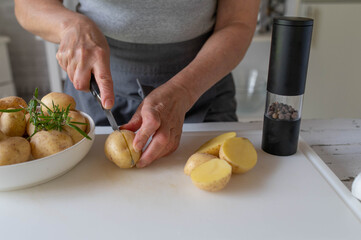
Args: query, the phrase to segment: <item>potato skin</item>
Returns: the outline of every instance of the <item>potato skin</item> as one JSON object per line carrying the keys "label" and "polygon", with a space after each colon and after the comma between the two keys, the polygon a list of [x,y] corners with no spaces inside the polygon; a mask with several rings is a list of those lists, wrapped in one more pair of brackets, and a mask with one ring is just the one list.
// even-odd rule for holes
{"label": "potato skin", "polygon": [[[84,138],[85,137],[78,132],[78,131],[73,128],[68,126],[64,126],[63,129],[72,139],[74,143],[74,144],[78,142]],[[85,117],[80,113],[76,111],[69,111],[69,113],[68,115],[71,119],[71,121],[76,122],[88,123]],[[75,124],[73,125],[75,125],[81,129],[82,131],[86,132],[87,128],[87,125]]]}
{"label": "potato skin", "polygon": [[1,130],[0,133],[0,141],[6,140],[8,137],[9,136],[6,136]]}
{"label": "potato skin", "polygon": [[[26,128],[26,123],[25,114],[21,111],[17,112],[4,112],[0,117],[0,131],[2,131],[5,135],[13,137],[14,136],[23,136],[25,132]],[[8,108],[11,109],[13,108]]]}
{"label": "potato skin", "polygon": [[[0,99],[0,109],[4,109],[13,108],[17,109],[20,108],[27,108],[28,106],[24,99],[21,98],[16,96],[8,96],[10,97],[5,97]],[[23,111],[24,113],[26,112],[24,111]]]}
{"label": "potato skin", "polygon": [[115,131],[108,136],[105,143],[104,149],[106,157],[111,161],[115,163],[118,167],[123,168],[132,168],[134,165],[132,165],[132,158],[135,165],[139,159],[140,159],[141,153],[135,152],[132,146],[135,134],[133,132],[126,130],[121,130],[119,131]]}
{"label": "potato skin", "polygon": [[73,141],[71,137],[67,134],[64,132],[62,132],[55,130],[46,131],[42,130],[33,135],[33,136],[30,141],[32,156],[37,159],[45,157],[56,153],[64,150],[72,146],[73,145]]}
{"label": "potato skin", "polygon": [[194,168],[212,159],[218,158],[213,155],[205,153],[195,153],[191,155],[187,161],[185,166],[184,169],[184,173],[189,176]]}
{"label": "potato skin", "polygon": [[[42,102],[52,110],[53,110],[53,103],[54,101],[54,105],[58,105],[60,110],[62,109],[66,109],[70,104],[70,110],[75,110],[76,106],[76,103],[73,97],[67,94],[63,93],[55,92],[51,92],[43,97],[41,100]],[[48,112],[47,111],[47,110],[43,105],[41,108],[44,113]]]}
{"label": "potato skin", "polygon": [[31,155],[31,149],[30,144],[25,138],[19,137],[10,137],[5,140],[1,141],[0,142],[0,165],[7,165],[19,163],[24,162],[29,160]]}

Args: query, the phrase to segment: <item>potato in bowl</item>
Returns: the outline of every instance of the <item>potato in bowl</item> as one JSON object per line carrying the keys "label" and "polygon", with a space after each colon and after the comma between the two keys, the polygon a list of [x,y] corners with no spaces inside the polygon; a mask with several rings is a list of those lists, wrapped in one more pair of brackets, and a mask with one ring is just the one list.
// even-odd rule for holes
{"label": "potato in bowl", "polygon": [[94,132],[94,122],[88,114],[75,110],[76,103],[72,97],[64,93],[49,93],[40,101],[36,90],[32,99],[27,104],[18,97],[9,97],[0,99],[0,139],[0,190],[9,190],[34,185],[51,179],[65,172],[78,163],[90,149],[95,137]]}
{"label": "potato in bowl", "polygon": [[91,117],[87,113],[80,112],[87,120],[89,124],[87,133],[91,140],[84,138],[70,147],[49,156],[15,164],[0,166],[0,191],[7,191],[20,189],[34,186],[49,181],[66,173],[74,167],[84,158],[91,148],[95,138],[95,124]]}

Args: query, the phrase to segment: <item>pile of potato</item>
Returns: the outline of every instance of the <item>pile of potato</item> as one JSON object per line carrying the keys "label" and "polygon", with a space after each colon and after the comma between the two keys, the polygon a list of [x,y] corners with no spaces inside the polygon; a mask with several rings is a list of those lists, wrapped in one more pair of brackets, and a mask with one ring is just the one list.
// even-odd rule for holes
{"label": "pile of potato", "polygon": [[[29,120],[29,115],[25,110],[16,112],[0,112],[0,165],[7,165],[19,163],[52,155],[65,149],[73,145],[83,139],[83,135],[71,127],[65,126],[62,131],[54,130],[47,131],[41,130],[33,135],[35,127]],[[86,123],[87,125],[74,124],[86,133],[88,120],[76,110],[76,101],[70,96],[63,93],[52,92],[43,97],[41,101],[53,110],[53,103],[61,109],[65,109],[70,105],[70,111],[68,116],[72,119],[70,121]],[[28,105],[21,97],[11,96],[0,99],[0,109],[26,109]],[[44,106],[42,106],[45,113],[47,112]],[[29,139],[27,138],[33,136]]]}
{"label": "pile of potato", "polygon": [[209,140],[200,147],[188,160],[184,168],[184,173],[190,176],[194,184],[201,189],[208,191],[217,191],[223,189],[230,180],[232,173],[244,173],[252,169],[257,164],[257,153],[252,143],[247,138],[237,137],[235,132],[227,132]]}

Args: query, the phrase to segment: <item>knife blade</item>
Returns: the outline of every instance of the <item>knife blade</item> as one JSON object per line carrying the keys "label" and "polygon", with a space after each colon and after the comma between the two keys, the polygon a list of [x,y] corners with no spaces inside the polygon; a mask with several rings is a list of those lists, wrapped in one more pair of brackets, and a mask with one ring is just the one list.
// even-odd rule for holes
{"label": "knife blade", "polygon": [[107,118],[113,130],[115,131],[119,130],[118,126],[114,117],[110,109],[104,109],[102,105],[101,100],[100,91],[94,76],[95,75],[91,74],[90,85],[90,91],[91,93],[98,102],[99,103]]}

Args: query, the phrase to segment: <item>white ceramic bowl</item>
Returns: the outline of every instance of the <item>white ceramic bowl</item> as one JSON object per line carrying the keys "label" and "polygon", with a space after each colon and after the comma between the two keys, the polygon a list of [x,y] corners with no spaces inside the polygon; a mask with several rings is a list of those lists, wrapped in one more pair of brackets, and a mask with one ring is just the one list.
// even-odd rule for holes
{"label": "white ceramic bowl", "polygon": [[7,191],[30,187],[49,181],[66,173],[82,160],[89,151],[94,141],[95,135],[94,131],[95,129],[95,125],[93,119],[88,114],[81,112],[81,114],[87,118],[89,122],[90,130],[88,134],[93,140],[89,140],[85,138],[69,148],[50,156],[22,163],[10,165],[0,166],[0,191]]}

